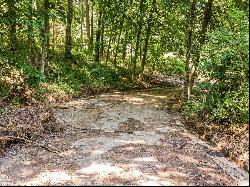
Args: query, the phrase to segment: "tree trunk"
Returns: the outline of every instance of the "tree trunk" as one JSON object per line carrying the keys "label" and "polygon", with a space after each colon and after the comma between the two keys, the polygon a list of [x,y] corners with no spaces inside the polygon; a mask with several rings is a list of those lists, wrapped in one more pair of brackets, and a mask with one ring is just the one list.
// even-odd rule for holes
{"label": "tree trunk", "polygon": [[82,49],[84,45],[83,37],[83,33],[84,21],[84,4],[83,0],[81,0],[81,37],[80,35],[81,41],[81,45]]}
{"label": "tree trunk", "polygon": [[[88,0],[85,0],[86,16],[86,25],[87,37],[88,49],[91,49],[91,39],[90,26],[90,22],[89,9],[89,5]],[[94,29],[92,28],[93,26],[92,27],[93,21],[93,14],[92,12],[91,21],[91,29]],[[93,9],[92,10],[93,12]]]}
{"label": "tree trunk", "polygon": [[44,20],[44,26],[42,35],[43,37],[42,51],[41,64],[40,70],[42,75],[44,75],[44,72],[45,66],[48,62],[49,43],[49,0],[44,0],[43,14]]}
{"label": "tree trunk", "polygon": [[32,16],[33,18],[33,0],[28,0],[28,13],[29,11],[28,16],[28,21],[29,19],[28,28],[28,42],[30,50],[31,50],[33,43],[34,39],[33,30],[32,22],[33,22]]}
{"label": "tree trunk", "polygon": [[117,43],[115,52],[114,56],[115,54],[114,59],[114,64],[116,67],[117,63],[117,57],[119,48],[120,40],[122,29],[121,27],[117,41]]}
{"label": "tree trunk", "polygon": [[144,0],[140,0],[139,10],[140,12],[140,16],[141,14],[139,21],[137,31],[136,40],[135,53],[132,64],[133,64],[132,73],[132,81],[136,80],[135,79],[136,73],[136,65],[138,54],[138,50],[140,41],[140,37],[142,28],[143,17],[142,12],[143,14],[143,6]]}
{"label": "tree trunk", "polygon": [[94,0],[92,0],[91,13],[91,20],[90,35],[90,50],[92,54],[93,43],[94,29],[93,30],[94,26],[94,15],[93,17],[94,13]]}
{"label": "tree trunk", "polygon": [[152,4],[152,8],[149,16],[148,23],[146,30],[146,34],[144,47],[143,50],[143,54],[141,62],[141,66],[140,79],[142,79],[145,65],[147,57],[148,45],[148,44],[150,37],[151,30],[152,20],[153,13],[156,9],[155,4],[156,4],[156,0],[153,0]]}
{"label": "tree trunk", "polygon": [[29,53],[29,58],[30,62],[33,62],[34,60],[34,52],[33,47],[35,46],[33,46],[35,42],[34,38],[33,25],[32,26],[33,20],[33,0],[28,0],[28,21],[29,19],[28,28],[28,37]]}
{"label": "tree trunk", "polygon": [[195,14],[196,4],[196,0],[193,0],[191,6],[190,10],[189,23],[188,36],[187,40],[187,44],[186,59],[185,69],[186,73],[186,77],[184,83],[184,101],[188,101],[190,97],[190,86],[189,88],[190,80],[190,57],[192,45],[193,26],[193,25]]}
{"label": "tree trunk", "polygon": [[[130,60],[132,64],[133,61],[133,41],[131,41],[130,50]],[[131,78],[132,80],[132,75]],[[128,64],[128,66],[129,66],[129,65]],[[132,72],[132,71],[131,70],[131,72]]]}
{"label": "tree trunk", "polygon": [[106,61],[107,63],[110,59],[110,51],[111,41],[113,37],[111,32],[111,37],[110,35],[109,40],[106,54]]}
{"label": "tree trunk", "polygon": [[139,48],[139,61],[143,60],[142,59],[142,45],[140,45]]}
{"label": "tree trunk", "polygon": [[5,1],[7,2],[8,10],[8,16],[10,20],[9,31],[9,47],[11,51],[15,51],[17,46],[16,29],[17,24],[16,21],[16,16],[17,18],[16,11],[16,0],[7,0],[9,1]]}
{"label": "tree trunk", "polygon": [[100,37],[101,33],[102,21],[102,12],[100,4],[99,5],[99,14],[98,23],[98,27],[96,31],[96,36],[95,51],[94,62],[97,63],[101,62],[100,61]]}
{"label": "tree trunk", "polygon": [[124,64],[126,58],[127,44],[127,30],[125,33],[124,42],[123,40],[122,54],[122,60]]}
{"label": "tree trunk", "polygon": [[68,0],[68,4],[67,19],[66,34],[65,51],[65,59],[72,59],[72,52],[71,54],[72,46],[72,34],[71,29],[73,28],[71,28],[73,16],[73,0]]}
{"label": "tree trunk", "polygon": [[55,28],[55,24],[53,24],[52,27],[52,52],[54,55],[55,51],[55,43],[56,33]]}
{"label": "tree trunk", "polygon": [[100,59],[103,60],[104,56],[103,58],[104,50],[104,27],[105,29],[104,24],[102,24],[101,28],[101,32],[100,41],[101,39],[100,44]]}
{"label": "tree trunk", "polygon": [[117,63],[117,57],[119,48],[120,40],[123,29],[124,17],[123,17],[120,23],[120,31],[118,37],[116,48],[115,53],[114,60],[114,64],[116,67]]}
{"label": "tree trunk", "polygon": [[197,49],[196,56],[195,64],[193,72],[190,77],[190,95],[192,92],[194,83],[196,76],[197,78],[197,73],[196,71],[197,67],[200,62],[200,55],[201,49],[205,42],[205,38],[208,27],[209,21],[211,17],[212,12],[212,8],[213,0],[208,0],[208,1],[205,8],[204,12],[204,16],[202,25],[202,29],[200,33],[200,37]]}

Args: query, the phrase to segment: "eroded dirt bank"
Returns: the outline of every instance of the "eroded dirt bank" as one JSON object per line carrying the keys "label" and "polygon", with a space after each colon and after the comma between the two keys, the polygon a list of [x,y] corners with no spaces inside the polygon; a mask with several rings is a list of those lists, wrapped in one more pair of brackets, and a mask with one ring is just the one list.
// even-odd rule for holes
{"label": "eroded dirt bank", "polygon": [[[153,90],[145,92],[145,91],[125,93],[120,92],[101,95],[95,98],[80,99],[55,107],[56,118],[64,128],[64,133],[47,137],[36,143],[47,145],[54,151],[49,151],[40,147],[31,146],[28,144],[22,147],[18,144],[8,151],[4,157],[0,158],[0,185],[167,185],[245,185],[249,183],[248,174],[217,152],[209,145],[187,131],[184,127],[178,114],[168,109],[173,107],[168,102],[168,94],[172,94],[170,90],[162,91]],[[173,93],[179,90],[172,90]]]}

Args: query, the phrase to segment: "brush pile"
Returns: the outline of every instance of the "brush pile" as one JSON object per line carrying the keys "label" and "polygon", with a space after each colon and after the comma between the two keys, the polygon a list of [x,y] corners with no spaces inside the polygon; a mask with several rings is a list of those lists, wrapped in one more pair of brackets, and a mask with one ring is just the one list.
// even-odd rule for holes
{"label": "brush pile", "polygon": [[21,143],[32,142],[38,138],[42,138],[46,135],[50,134],[54,134],[62,132],[62,128],[54,116],[52,109],[41,105],[35,106],[27,106],[19,108],[7,107],[0,109],[0,153],[3,153],[4,149],[9,147],[14,144]]}

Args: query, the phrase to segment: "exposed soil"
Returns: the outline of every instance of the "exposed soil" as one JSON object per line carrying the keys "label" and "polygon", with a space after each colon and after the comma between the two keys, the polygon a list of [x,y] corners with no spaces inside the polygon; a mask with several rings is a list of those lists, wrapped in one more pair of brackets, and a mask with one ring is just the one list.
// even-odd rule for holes
{"label": "exposed soil", "polygon": [[38,144],[53,148],[54,152],[40,146],[32,146],[32,144],[16,145],[7,151],[4,156],[0,158],[0,185],[124,185],[214,185],[218,186],[225,185],[249,185],[248,173],[241,169],[234,163],[225,158],[223,154],[213,149],[213,147],[187,131],[184,126],[178,113],[170,109],[178,108],[169,101],[181,90],[175,89],[168,90],[164,89],[153,89],[149,91],[141,91],[125,93],[117,92],[101,95],[95,98],[79,99],[55,106],[53,110],[57,121],[65,131],[59,134],[49,134],[35,142]]}

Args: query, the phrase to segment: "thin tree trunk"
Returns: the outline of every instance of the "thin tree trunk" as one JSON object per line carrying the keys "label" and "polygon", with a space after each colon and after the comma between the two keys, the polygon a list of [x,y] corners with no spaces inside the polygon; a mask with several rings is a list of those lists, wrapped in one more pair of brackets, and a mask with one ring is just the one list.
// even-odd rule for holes
{"label": "thin tree trunk", "polygon": [[53,24],[52,27],[52,52],[54,55],[55,51],[55,36],[56,38],[55,34],[56,36],[55,28],[55,24]]}
{"label": "thin tree trunk", "polygon": [[200,33],[200,37],[199,42],[197,49],[195,64],[194,69],[190,77],[190,94],[191,94],[193,89],[194,81],[197,76],[197,72],[196,71],[197,67],[200,62],[200,55],[201,49],[205,42],[205,38],[208,27],[209,21],[211,17],[212,13],[212,10],[213,0],[208,0],[208,1],[205,8],[204,12],[204,16],[202,25],[202,29]]}
{"label": "thin tree trunk", "polygon": [[105,62],[107,63],[110,59],[110,51],[111,45],[113,38],[115,35],[115,33],[113,31],[112,24],[111,27],[110,32],[108,37],[109,39],[108,40],[108,44],[106,52],[106,57],[105,55],[106,59]]}
{"label": "thin tree trunk", "polygon": [[100,38],[101,34],[102,20],[102,12],[100,4],[99,5],[99,14],[98,23],[98,27],[96,31],[96,36],[95,51],[94,62],[97,63],[101,62],[100,61]]}
{"label": "thin tree trunk", "polygon": [[93,46],[93,42],[94,30],[94,0],[92,0],[91,13],[91,20],[90,35],[90,50],[92,51]]}
{"label": "thin tree trunk", "polygon": [[119,47],[120,42],[121,34],[123,30],[124,17],[123,17],[120,23],[120,31],[118,37],[116,48],[115,52],[114,63],[115,67],[117,64],[117,58]]}
{"label": "thin tree trunk", "polygon": [[67,19],[66,34],[65,51],[65,59],[72,59],[72,52],[71,54],[72,46],[72,35],[71,28],[72,30],[71,24],[72,26],[73,12],[73,0],[68,0],[68,4]]}
{"label": "thin tree trunk", "polygon": [[137,30],[136,43],[135,49],[135,53],[132,64],[133,64],[132,73],[132,81],[136,80],[135,79],[136,73],[136,64],[138,55],[138,51],[140,40],[141,31],[142,27],[143,17],[142,12],[143,14],[143,4],[144,0],[140,0],[139,10],[140,12],[140,16],[141,14],[139,21]]}
{"label": "thin tree trunk", "polygon": [[190,57],[192,45],[193,26],[193,25],[195,14],[196,4],[196,0],[193,0],[191,6],[190,10],[189,25],[188,34],[187,43],[186,60],[185,59],[186,63],[185,65],[186,77],[184,83],[184,101],[188,101],[190,97],[190,90],[189,86],[190,82]]}
{"label": "thin tree trunk", "polygon": [[103,60],[104,56],[103,58],[104,52],[104,28],[105,30],[104,24],[102,24],[101,28],[101,32],[100,41],[101,39],[100,44],[100,59]]}
{"label": "thin tree trunk", "polygon": [[[91,29],[92,31],[90,31],[90,23],[89,8],[89,4],[88,0],[85,0],[86,16],[86,25],[87,37],[88,49],[91,49],[91,36],[92,34],[90,33],[93,33],[93,12],[92,12],[91,17]],[[93,11],[93,9],[91,10]],[[93,8],[93,5],[92,6]]]}
{"label": "thin tree trunk", "polygon": [[7,0],[9,1],[5,1],[7,2],[8,10],[8,16],[11,20],[10,19],[9,32],[9,47],[11,51],[15,51],[17,46],[16,30],[17,25],[16,20],[17,15],[16,14],[16,0]]}
{"label": "thin tree trunk", "polygon": [[139,59],[141,62],[142,58],[142,45],[140,45],[139,50]]}
{"label": "thin tree trunk", "polygon": [[49,43],[49,0],[44,0],[44,5],[43,9],[44,9],[43,13],[44,19],[44,27],[42,35],[43,35],[43,41],[42,50],[41,65],[40,70],[42,75],[44,75],[44,72],[45,66],[48,62]]}
{"label": "thin tree trunk", "polygon": [[32,24],[33,20],[33,0],[28,0],[28,21],[29,19],[28,28],[28,42],[30,50],[30,52],[34,41],[33,28]]}
{"label": "thin tree trunk", "polygon": [[107,63],[110,59],[110,51],[111,41],[113,37],[111,32],[111,36],[109,38],[108,46],[106,54],[106,61]]}
{"label": "thin tree trunk", "polygon": [[212,11],[213,0],[208,0],[208,4],[207,2],[206,7],[204,13],[204,17],[202,27],[200,39],[200,49],[205,42],[205,37],[208,27],[209,22],[212,14],[211,15]]}
{"label": "thin tree trunk", "polygon": [[122,54],[122,60],[124,63],[126,58],[127,44],[127,32],[126,30],[123,43]]}
{"label": "thin tree trunk", "polygon": [[0,33],[0,44],[1,42],[0,46],[3,42],[3,35],[4,34]]}
{"label": "thin tree trunk", "polygon": [[83,29],[84,25],[83,27],[84,19],[84,4],[83,0],[81,0],[81,37],[80,35],[81,39],[81,45],[82,49],[84,45],[83,38]]}
{"label": "thin tree trunk", "polygon": [[34,60],[34,53],[33,46],[35,42],[34,38],[33,27],[32,22],[33,24],[33,0],[28,0],[28,21],[29,19],[28,28],[28,37],[29,53],[29,58],[30,62],[33,62]]}
{"label": "thin tree trunk", "polygon": [[121,28],[119,34],[116,47],[114,59],[114,64],[116,67],[117,63],[117,58],[119,47],[120,41],[121,33],[123,29],[124,28]]}
{"label": "thin tree trunk", "polygon": [[155,8],[156,0],[153,0],[152,4],[152,8],[149,16],[148,23],[147,27],[146,32],[145,42],[143,50],[143,54],[141,62],[141,66],[140,79],[142,79],[145,65],[147,57],[148,45],[149,40],[150,38],[151,28],[152,22],[153,12],[155,11],[156,7]]}
{"label": "thin tree trunk", "polygon": [[[130,59],[132,65],[133,59],[133,41],[131,41],[130,52]],[[131,72],[132,72],[132,71],[131,70]],[[131,78],[132,78],[132,77],[131,76]]]}

